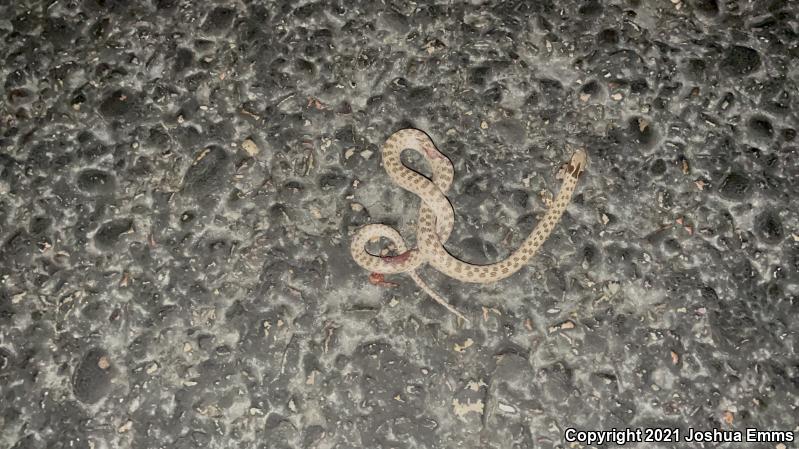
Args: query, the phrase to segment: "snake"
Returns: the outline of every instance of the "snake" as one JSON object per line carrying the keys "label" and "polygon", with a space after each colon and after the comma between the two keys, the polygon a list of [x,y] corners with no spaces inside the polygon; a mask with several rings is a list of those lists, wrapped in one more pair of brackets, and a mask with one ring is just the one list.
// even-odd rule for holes
{"label": "snake", "polygon": [[[381,275],[407,273],[422,290],[438,303],[465,321],[470,321],[423,281],[416,270],[421,266],[428,264],[445,275],[460,281],[470,283],[492,283],[506,278],[516,273],[533,257],[550,235],[571,201],[581,173],[586,169],[587,153],[581,149],[574,152],[569,162],[561,167],[557,177],[562,183],[556,197],[549,202],[547,211],[520,246],[506,258],[491,264],[481,265],[466,262],[451,255],[444,246],[453,229],[455,216],[453,207],[446,196],[454,177],[454,168],[451,160],[441,153],[427,134],[419,129],[407,128],[394,132],[381,147],[382,165],[391,180],[400,187],[418,196],[421,201],[417,223],[417,246],[410,249],[396,228],[382,224],[368,224],[355,231],[351,241],[350,250],[352,258],[359,266],[372,273]],[[399,156],[406,150],[412,150],[424,158],[431,168],[432,174],[429,178],[405,165]],[[373,254],[367,251],[367,243],[385,238],[393,245],[396,255]]]}

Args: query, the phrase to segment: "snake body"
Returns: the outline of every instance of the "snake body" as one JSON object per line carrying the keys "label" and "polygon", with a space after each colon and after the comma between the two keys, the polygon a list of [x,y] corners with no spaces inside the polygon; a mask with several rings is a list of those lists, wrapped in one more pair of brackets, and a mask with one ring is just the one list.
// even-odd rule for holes
{"label": "snake body", "polygon": [[[357,230],[351,242],[351,255],[356,263],[370,272],[384,274],[408,273],[420,287],[435,300],[460,317],[467,319],[423,282],[416,272],[418,267],[426,263],[450,277],[469,283],[488,283],[500,280],[512,275],[524,266],[535,254],[554,229],[571,200],[579,177],[586,165],[586,153],[581,150],[576,151],[559,175],[562,180],[561,188],[544,216],[518,249],[505,259],[488,265],[477,265],[462,261],[449,254],[443,245],[450,235],[454,224],[454,211],[445,194],[450,188],[455,171],[450,160],[438,150],[428,135],[417,129],[402,129],[389,137],[382,148],[382,159],[384,168],[389,176],[396,184],[418,196],[421,200],[417,232],[417,247],[409,249],[400,234],[392,227],[379,224],[369,224]],[[433,176],[429,179],[401,163],[400,155],[405,149],[416,151],[431,165]],[[366,243],[382,237],[393,243],[398,254],[393,256],[377,256],[366,251]]]}

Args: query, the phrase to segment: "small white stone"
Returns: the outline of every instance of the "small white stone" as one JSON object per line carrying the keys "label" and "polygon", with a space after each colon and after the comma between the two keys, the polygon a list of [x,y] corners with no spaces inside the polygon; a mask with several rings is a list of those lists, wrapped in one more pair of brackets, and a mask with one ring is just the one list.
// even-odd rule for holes
{"label": "small white stone", "polygon": [[152,374],[155,373],[158,369],[158,364],[156,363],[151,363],[146,370],[147,375],[148,374]]}
{"label": "small white stone", "polygon": [[118,428],[118,433],[125,433],[129,431],[132,427],[133,426],[133,422],[129,420],[124,424]]}
{"label": "small white stone", "polygon": [[516,414],[516,409],[510,405],[499,402],[498,407],[502,412],[510,414]]}
{"label": "small white stone", "polygon": [[243,141],[241,145],[244,150],[252,157],[253,157],[258,154],[260,150],[256,143],[251,139],[248,138]]}

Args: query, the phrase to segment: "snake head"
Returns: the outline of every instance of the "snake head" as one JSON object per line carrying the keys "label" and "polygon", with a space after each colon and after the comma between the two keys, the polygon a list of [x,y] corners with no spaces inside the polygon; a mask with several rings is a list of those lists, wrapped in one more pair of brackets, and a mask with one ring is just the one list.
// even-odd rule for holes
{"label": "snake head", "polygon": [[587,155],[584,150],[580,149],[575,152],[572,156],[567,168],[568,173],[573,176],[576,177],[585,170],[587,163]]}

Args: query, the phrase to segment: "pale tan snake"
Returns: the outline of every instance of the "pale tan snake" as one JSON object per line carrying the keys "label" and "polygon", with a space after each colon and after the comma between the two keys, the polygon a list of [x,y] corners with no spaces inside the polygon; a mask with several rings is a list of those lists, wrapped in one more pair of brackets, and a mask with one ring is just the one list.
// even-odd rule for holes
{"label": "pale tan snake", "polygon": [[[571,200],[579,177],[586,165],[586,153],[581,150],[576,151],[568,164],[562,167],[559,177],[563,180],[560,190],[543,217],[518,249],[502,261],[486,265],[476,265],[459,260],[448,253],[443,245],[450,235],[454,224],[454,210],[445,195],[453,180],[454,170],[451,161],[437,149],[430,138],[424,132],[414,129],[403,129],[390,136],[382,148],[383,165],[390,178],[402,188],[415,194],[422,200],[417,229],[417,248],[408,249],[400,234],[394,228],[379,224],[369,224],[356,231],[351,244],[351,254],[356,263],[370,272],[383,274],[408,273],[417,284],[436,301],[461,318],[469,320],[435,292],[419,277],[415,270],[424,263],[428,263],[436,269],[451,277],[465,282],[478,283],[488,283],[500,280],[512,275],[520,269],[532,258],[555,227]],[[414,150],[427,160],[432,169],[431,180],[401,163],[400,154],[406,149]],[[377,256],[366,251],[366,243],[382,237],[393,243],[398,254],[393,256]]]}

